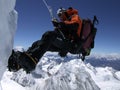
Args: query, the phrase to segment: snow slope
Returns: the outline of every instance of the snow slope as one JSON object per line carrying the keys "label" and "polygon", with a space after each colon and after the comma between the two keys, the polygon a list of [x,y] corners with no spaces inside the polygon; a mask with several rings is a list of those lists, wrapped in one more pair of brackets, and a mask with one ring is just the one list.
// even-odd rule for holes
{"label": "snow slope", "polygon": [[[3,74],[6,69],[8,57],[9,57],[11,50],[13,46],[13,39],[16,28],[17,20],[17,14],[15,10],[14,11],[15,3],[16,0],[0,0],[0,81]],[[0,88],[1,90],[1,85]]]}
{"label": "snow slope", "polygon": [[[73,55],[69,54],[68,57],[64,58],[59,57],[57,53],[55,53],[47,52],[42,58],[40,62],[38,64],[35,71],[32,72],[32,74],[26,74],[22,69],[17,72],[12,72],[6,71],[2,80],[3,90],[11,90],[19,88],[22,90],[120,90],[120,71],[118,71],[114,69],[111,67],[105,66],[107,67],[95,67],[86,61],[86,64],[81,61],[76,55]],[[13,85],[14,84],[17,86],[10,88],[12,87],[6,89],[5,87],[8,86],[8,87]],[[95,56],[93,60],[94,62],[95,58]],[[109,62],[109,59],[108,60]],[[11,83],[8,83],[9,82]]]}

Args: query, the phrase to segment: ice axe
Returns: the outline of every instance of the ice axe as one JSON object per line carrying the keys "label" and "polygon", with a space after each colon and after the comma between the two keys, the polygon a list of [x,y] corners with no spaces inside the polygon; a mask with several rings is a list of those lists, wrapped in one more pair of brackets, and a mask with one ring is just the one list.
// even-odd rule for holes
{"label": "ice axe", "polygon": [[97,24],[95,25],[99,24],[99,22],[96,16],[94,16],[93,21],[93,25],[94,25]]}
{"label": "ice axe", "polygon": [[[43,1],[49,12],[53,22],[53,20],[57,20],[53,15],[52,9],[51,6],[49,6],[45,0],[43,0]],[[62,36],[64,40],[65,39],[66,39],[64,35],[61,31],[62,30],[57,29]]]}

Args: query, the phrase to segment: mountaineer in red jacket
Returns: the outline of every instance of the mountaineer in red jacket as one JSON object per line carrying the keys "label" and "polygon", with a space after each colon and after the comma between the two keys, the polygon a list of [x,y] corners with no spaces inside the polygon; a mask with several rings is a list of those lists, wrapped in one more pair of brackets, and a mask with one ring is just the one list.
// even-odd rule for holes
{"label": "mountaineer in red jacket", "polygon": [[82,21],[79,16],[78,13],[78,11],[77,10],[72,8],[73,7],[69,7],[68,10],[66,10],[63,8],[58,9],[57,14],[61,22],[58,24],[56,23],[59,23],[53,20],[54,27],[55,26],[59,27],[58,26],[56,26],[60,24],[61,28],[61,30],[65,36],[65,37],[75,41],[77,41],[80,36],[82,25]]}
{"label": "mountaineer in red jacket", "polygon": [[[59,16],[60,22],[55,19],[52,21],[54,26],[56,27],[54,31],[48,31],[43,34],[41,39],[34,42],[31,47],[29,47],[27,51],[21,52],[17,51],[16,53],[14,50],[9,58],[8,63],[8,67],[10,71],[12,70],[16,71],[20,69],[21,68],[23,68],[26,72],[30,72],[35,69],[36,65],[39,61],[42,56],[43,56],[45,52],[50,51],[57,51],[61,57],[65,57],[67,54],[69,52],[74,54],[79,49],[75,46],[79,46],[79,41],[82,24],[82,21],[78,15],[78,11],[70,7],[68,10],[61,8],[57,11],[57,15]],[[64,37],[66,38],[63,38]]]}

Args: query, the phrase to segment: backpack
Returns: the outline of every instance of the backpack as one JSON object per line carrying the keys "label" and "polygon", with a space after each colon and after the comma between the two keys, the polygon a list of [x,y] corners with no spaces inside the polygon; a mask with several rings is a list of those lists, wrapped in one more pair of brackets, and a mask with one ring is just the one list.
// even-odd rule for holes
{"label": "backpack", "polygon": [[94,47],[94,41],[96,34],[97,30],[94,25],[95,23],[98,24],[98,20],[97,19],[95,15],[93,21],[89,20],[91,19],[83,19],[82,28],[80,36],[81,48],[81,52],[84,60],[85,56],[86,56],[90,55],[91,49],[95,48]]}

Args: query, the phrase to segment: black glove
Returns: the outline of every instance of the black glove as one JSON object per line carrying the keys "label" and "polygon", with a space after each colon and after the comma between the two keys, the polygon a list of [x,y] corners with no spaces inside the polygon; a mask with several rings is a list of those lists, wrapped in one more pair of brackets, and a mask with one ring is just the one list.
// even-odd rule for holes
{"label": "black glove", "polygon": [[54,19],[52,20],[53,26],[58,27],[59,23],[60,22],[56,19]]}
{"label": "black glove", "polygon": [[59,24],[61,28],[65,28],[66,26],[64,22],[59,22]]}

